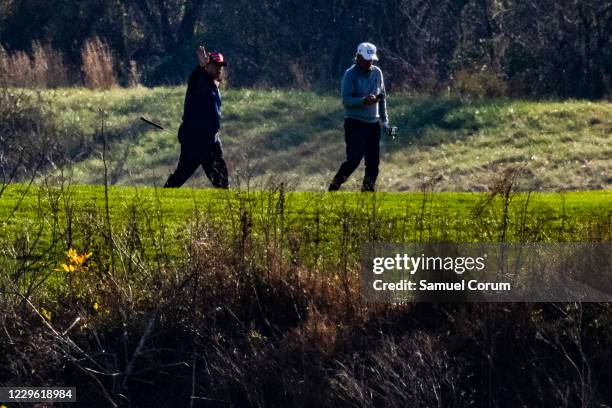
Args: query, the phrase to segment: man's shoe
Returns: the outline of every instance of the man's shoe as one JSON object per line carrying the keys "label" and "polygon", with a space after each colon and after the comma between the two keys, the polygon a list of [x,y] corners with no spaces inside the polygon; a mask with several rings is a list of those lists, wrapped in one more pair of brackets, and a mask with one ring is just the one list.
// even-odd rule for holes
{"label": "man's shoe", "polygon": [[338,191],[340,187],[339,185],[333,183],[331,184],[330,184],[328,188],[328,192]]}
{"label": "man's shoe", "polygon": [[364,180],[361,190],[361,192],[374,192],[375,190],[375,183],[368,180]]}

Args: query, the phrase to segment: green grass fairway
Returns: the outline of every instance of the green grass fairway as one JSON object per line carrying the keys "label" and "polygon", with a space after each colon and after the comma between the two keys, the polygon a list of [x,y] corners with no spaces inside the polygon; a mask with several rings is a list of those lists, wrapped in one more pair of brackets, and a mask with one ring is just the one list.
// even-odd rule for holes
{"label": "green grass fairway", "polygon": [[281,247],[281,253],[296,244],[301,256],[315,262],[327,262],[331,268],[345,254],[355,261],[364,242],[497,242],[501,241],[522,242],[609,241],[612,236],[612,191],[557,193],[519,193],[505,198],[481,193],[323,193],[238,190],[223,191],[208,189],[164,189],[125,187],[109,187],[107,214],[104,186],[71,186],[57,187],[10,185],[0,198],[0,217],[3,245],[7,248],[31,247],[33,252],[55,251],[59,260],[67,248],[74,247],[82,251],[96,250],[108,237],[109,225],[115,241],[135,239],[149,255],[162,249],[174,259],[184,253],[185,247],[212,231],[223,231],[237,239],[247,227],[250,238],[266,247],[273,244]]}

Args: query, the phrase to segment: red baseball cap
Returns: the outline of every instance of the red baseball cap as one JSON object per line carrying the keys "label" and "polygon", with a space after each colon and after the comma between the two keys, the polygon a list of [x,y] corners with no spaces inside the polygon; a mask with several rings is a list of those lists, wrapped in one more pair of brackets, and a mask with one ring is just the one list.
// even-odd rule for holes
{"label": "red baseball cap", "polygon": [[217,52],[210,52],[209,55],[208,61],[209,63],[213,63],[220,66],[227,66],[227,62],[225,61],[224,57],[221,53]]}

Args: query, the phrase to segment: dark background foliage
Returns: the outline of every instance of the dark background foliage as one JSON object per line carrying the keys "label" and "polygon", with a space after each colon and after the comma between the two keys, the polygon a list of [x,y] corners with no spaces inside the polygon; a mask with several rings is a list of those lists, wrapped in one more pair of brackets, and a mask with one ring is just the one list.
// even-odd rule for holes
{"label": "dark background foliage", "polygon": [[366,40],[379,45],[381,61],[390,89],[433,93],[464,86],[467,79],[501,84],[495,92],[515,96],[546,96],[600,98],[609,94],[612,71],[612,2],[597,0],[371,0],[251,1],[243,0],[86,0],[77,2],[66,0],[0,0],[0,43],[10,52],[31,50],[33,41],[49,45],[63,52],[76,77],[81,63],[81,48],[87,39],[97,36],[109,44],[115,55],[121,77],[127,78],[131,59],[139,65],[142,82],[147,86],[182,83],[194,65],[193,48],[200,41],[209,48],[224,52],[230,63],[230,82],[237,86],[285,86],[320,89],[338,86],[339,77],[350,63],[357,44]]}

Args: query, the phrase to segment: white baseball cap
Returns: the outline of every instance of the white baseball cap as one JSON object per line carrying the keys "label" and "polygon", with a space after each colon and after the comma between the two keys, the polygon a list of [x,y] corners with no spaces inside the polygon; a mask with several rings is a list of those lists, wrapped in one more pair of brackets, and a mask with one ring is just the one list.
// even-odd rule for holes
{"label": "white baseball cap", "polygon": [[362,56],[365,60],[369,60],[378,61],[378,58],[376,54],[377,50],[376,46],[372,44],[367,42],[362,42],[364,43],[359,44],[357,49],[357,53]]}

